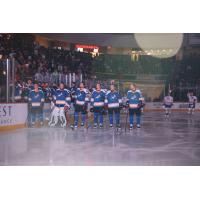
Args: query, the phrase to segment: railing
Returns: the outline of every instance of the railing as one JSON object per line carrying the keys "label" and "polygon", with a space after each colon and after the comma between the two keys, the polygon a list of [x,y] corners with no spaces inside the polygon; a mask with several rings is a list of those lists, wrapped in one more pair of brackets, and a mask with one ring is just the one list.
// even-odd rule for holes
{"label": "railing", "polygon": [[188,86],[177,86],[179,87],[174,87],[174,89],[172,91],[172,96],[173,96],[175,101],[184,101],[188,100],[187,94],[189,91],[193,91],[194,95],[197,96],[198,100],[200,97],[200,86],[196,86],[192,87]]}
{"label": "railing", "polygon": [[43,82],[47,82],[53,84],[57,84],[57,85],[62,82],[63,83],[68,86],[70,87],[72,86],[72,82],[76,82],[76,84],[77,84],[83,81],[83,74],[67,73],[69,74],[56,74],[52,73],[51,75],[50,73],[48,77],[46,77],[41,74],[39,76],[35,75],[34,77],[30,77],[30,78],[36,80],[34,81]]}

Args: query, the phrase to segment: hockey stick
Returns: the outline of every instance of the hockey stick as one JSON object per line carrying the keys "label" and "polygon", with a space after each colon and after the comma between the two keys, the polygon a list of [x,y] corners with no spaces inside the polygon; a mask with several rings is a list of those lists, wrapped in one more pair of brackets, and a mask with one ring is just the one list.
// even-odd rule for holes
{"label": "hockey stick", "polygon": [[86,115],[86,119],[85,126],[87,130],[89,127],[89,121],[88,123],[89,119],[88,113],[89,115],[88,111]]}
{"label": "hockey stick", "polygon": [[125,134],[126,132],[127,127],[128,115],[128,109],[126,109],[126,115],[125,128]]}
{"label": "hockey stick", "polygon": [[67,108],[69,109],[64,109],[66,122],[66,129],[67,127],[70,123],[70,114],[71,116],[70,111],[70,107]]}
{"label": "hockey stick", "polygon": [[32,116],[31,109],[28,103],[27,104],[28,110],[27,108],[28,111],[26,120],[25,125],[26,123],[26,127],[30,128],[31,126]]}
{"label": "hockey stick", "polygon": [[93,123],[91,119],[91,123],[90,120],[90,116],[91,118],[92,119],[92,115],[88,116],[88,115],[87,113],[86,122],[86,129],[89,129],[92,125]]}
{"label": "hockey stick", "polygon": [[28,111],[25,123],[26,127],[30,127],[31,121],[30,123],[31,119],[30,121],[30,114],[31,116],[29,106],[27,110],[28,110]]}

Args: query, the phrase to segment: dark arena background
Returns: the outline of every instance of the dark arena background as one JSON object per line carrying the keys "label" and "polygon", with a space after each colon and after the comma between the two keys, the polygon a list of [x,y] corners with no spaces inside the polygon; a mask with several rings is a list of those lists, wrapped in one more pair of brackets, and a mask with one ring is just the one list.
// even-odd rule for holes
{"label": "dark arena background", "polygon": [[[118,34],[87,33],[37,34],[5,34],[0,34],[0,165],[112,165],[200,165],[200,105],[198,101],[200,97],[200,34],[163,34],[134,34],[130,33]],[[115,86],[115,93],[119,95],[119,100],[120,123],[115,124],[115,114],[114,118],[113,127],[111,127],[109,108],[109,92],[111,85]],[[94,124],[95,103],[99,105],[100,101],[95,102],[95,89],[99,83],[102,95],[108,102],[103,100],[102,110],[97,115],[103,115],[103,123]],[[84,110],[79,110],[79,120],[76,125],[76,111],[79,100],[80,91],[86,91],[86,97],[84,97]],[[137,104],[136,114],[139,113],[131,125],[130,118],[131,104]],[[64,99],[59,99],[61,95],[56,92],[60,87],[68,96]],[[58,105],[58,101],[65,101],[65,106],[61,109]],[[78,90],[82,81],[84,84],[85,90]],[[132,92],[133,96],[129,95],[133,83],[135,88]],[[39,92],[35,92],[35,87],[39,87]],[[43,95],[41,99],[37,98],[39,94]],[[39,104],[38,109],[32,107]],[[140,122],[137,121],[139,116],[141,118]],[[64,85],[65,90],[59,86]]]}

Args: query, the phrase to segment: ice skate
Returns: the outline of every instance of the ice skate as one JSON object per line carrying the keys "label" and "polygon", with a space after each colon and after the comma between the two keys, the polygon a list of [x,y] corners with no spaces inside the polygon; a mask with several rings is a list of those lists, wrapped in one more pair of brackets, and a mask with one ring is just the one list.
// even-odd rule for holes
{"label": "ice skate", "polygon": [[66,123],[62,123],[61,126],[62,128],[66,127]]}
{"label": "ice skate", "polygon": [[95,129],[97,129],[97,124],[95,123],[93,127]]}
{"label": "ice skate", "polygon": [[141,128],[140,124],[138,124],[136,125],[137,129],[140,129]]}
{"label": "ice skate", "polygon": [[121,134],[121,125],[117,125],[116,128],[116,132],[117,134]]}
{"label": "ice skate", "polygon": [[103,128],[103,124],[99,124],[99,128],[102,129]]}

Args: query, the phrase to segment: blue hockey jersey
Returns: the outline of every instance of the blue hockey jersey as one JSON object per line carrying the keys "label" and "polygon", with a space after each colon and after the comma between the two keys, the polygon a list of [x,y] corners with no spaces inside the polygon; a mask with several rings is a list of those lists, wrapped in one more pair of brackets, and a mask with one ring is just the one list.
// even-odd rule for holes
{"label": "blue hockey jersey", "polygon": [[77,89],[76,87],[71,87],[70,90],[71,93],[74,94],[75,94],[75,93]]}
{"label": "blue hockey jersey", "polygon": [[75,93],[75,97],[74,95],[75,99],[75,104],[78,105],[84,105],[88,103],[89,101],[88,94],[90,93],[85,89],[81,90],[78,88]]}
{"label": "blue hockey jersey", "polygon": [[140,92],[138,91],[133,91],[129,90],[127,93],[127,104],[130,106],[128,107],[132,109],[136,109],[138,108],[140,103],[141,103],[142,99],[143,99]]}
{"label": "blue hockey jersey", "polygon": [[[34,91],[34,85],[32,83],[31,85],[27,85],[27,91],[28,95],[33,89]],[[38,88],[39,90],[43,90],[42,89],[39,85]]]}
{"label": "blue hockey jersey", "polygon": [[119,104],[122,104],[122,100],[120,94],[116,91],[109,91],[106,93],[105,102],[107,106],[108,104],[108,108],[117,108],[121,105]]}
{"label": "blue hockey jersey", "polygon": [[99,91],[95,90],[92,92],[91,99],[91,106],[94,107],[102,107],[104,106],[105,96],[105,92],[102,90]]}
{"label": "blue hockey jersey", "polygon": [[71,102],[71,99],[69,90],[65,89],[61,90],[62,89],[58,89],[55,91],[54,98],[55,106],[60,107],[65,107],[63,106],[67,105],[69,106]]}
{"label": "blue hockey jersey", "polygon": [[43,91],[45,100],[47,100],[51,99],[51,90],[48,86],[47,88],[43,88],[42,91]]}
{"label": "blue hockey jersey", "polygon": [[73,103],[75,101],[75,97],[77,88],[75,87],[71,87],[70,90],[72,101]]}
{"label": "blue hockey jersey", "polygon": [[29,94],[28,99],[31,104],[32,107],[40,107],[44,102],[44,94],[40,89],[39,92],[36,93],[34,90],[31,90]]}
{"label": "blue hockey jersey", "polygon": [[34,88],[33,84],[29,85],[25,85],[23,89],[23,93],[22,91],[23,94],[22,95],[25,100],[28,100],[29,95],[32,90],[34,90]]}
{"label": "blue hockey jersey", "polygon": [[51,95],[52,101],[53,99],[53,98],[57,89],[58,88],[50,87]]}
{"label": "blue hockey jersey", "polygon": [[16,100],[20,100],[21,99],[22,91],[22,86],[19,84],[18,84],[16,85],[15,86],[14,99]]}

